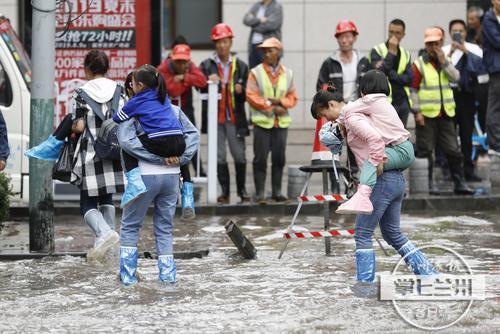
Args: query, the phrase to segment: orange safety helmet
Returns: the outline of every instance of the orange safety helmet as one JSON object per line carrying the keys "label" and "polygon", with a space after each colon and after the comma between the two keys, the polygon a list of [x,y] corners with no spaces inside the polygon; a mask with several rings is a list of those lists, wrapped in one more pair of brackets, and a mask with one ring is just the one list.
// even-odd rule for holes
{"label": "orange safety helmet", "polygon": [[234,37],[232,29],[227,24],[223,23],[218,23],[212,28],[211,33],[211,40],[214,41],[219,40],[225,38],[232,38]]}
{"label": "orange safety helmet", "polygon": [[358,35],[359,33],[356,26],[352,21],[346,20],[340,20],[336,27],[335,37],[337,38],[340,34],[347,32],[351,32],[355,35]]}

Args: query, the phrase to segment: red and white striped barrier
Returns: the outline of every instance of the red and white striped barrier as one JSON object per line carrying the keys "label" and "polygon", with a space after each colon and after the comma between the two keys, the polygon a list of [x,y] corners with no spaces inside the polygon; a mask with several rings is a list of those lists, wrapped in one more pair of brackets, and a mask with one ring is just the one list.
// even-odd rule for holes
{"label": "red and white striped barrier", "polygon": [[333,194],[331,195],[322,195],[306,196],[302,196],[298,197],[298,200],[302,202],[314,202],[335,201],[341,201],[346,200],[348,199],[346,195]]}
{"label": "red and white striped barrier", "polygon": [[314,238],[324,237],[339,236],[350,236],[355,234],[355,230],[353,229],[349,229],[345,230],[336,230],[322,231],[300,232],[284,233],[284,235],[283,235],[285,239],[291,239]]}

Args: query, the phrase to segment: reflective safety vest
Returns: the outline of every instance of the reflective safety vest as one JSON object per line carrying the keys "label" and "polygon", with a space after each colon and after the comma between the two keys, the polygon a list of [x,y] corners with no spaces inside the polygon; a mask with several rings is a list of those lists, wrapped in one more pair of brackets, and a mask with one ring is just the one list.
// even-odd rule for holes
{"label": "reflective safety vest", "polygon": [[422,76],[422,78],[418,94],[420,109],[421,112],[425,117],[434,118],[440,114],[442,104],[444,107],[445,113],[450,117],[455,116],[455,103],[452,89],[449,84],[449,80],[443,70],[438,72],[432,64],[431,62],[424,62],[423,57],[421,56],[414,62]]}
{"label": "reflective safety vest", "polygon": [[[402,47],[399,47],[400,51],[400,60],[398,65],[397,74],[399,75],[403,74],[408,64],[411,60],[410,53]],[[381,43],[374,48],[378,55],[384,60],[388,53],[388,49],[385,43]],[[407,98],[409,102],[410,107],[412,107],[412,103],[410,97],[410,90],[409,86],[404,86],[404,91],[406,92]],[[392,102],[392,93],[389,97],[389,102]],[[391,84],[389,80],[389,85],[391,92],[392,90]],[[371,59],[370,60],[371,63]]]}
{"label": "reflective safety vest", "polygon": [[[225,84],[223,79],[221,82],[221,92],[220,92],[223,97],[219,101],[219,108],[218,121],[220,124],[224,124],[226,117],[226,108],[229,112],[230,119],[235,125],[234,106],[235,108],[234,76],[236,71],[237,61],[237,57],[233,55],[232,59],[228,81]],[[224,78],[224,73],[221,66],[217,64],[218,73],[220,78]]]}
{"label": "reflective safety vest", "polygon": [[[280,76],[275,86],[273,86],[269,78],[263,65],[261,64],[252,69],[252,70],[257,82],[261,96],[267,99],[271,97],[276,98],[282,98],[287,94],[291,86],[293,76],[291,70],[285,68],[283,73]],[[291,122],[291,118],[288,111],[283,115],[277,115],[273,112],[264,111],[256,109],[250,106],[251,118],[253,124],[262,128],[269,129],[273,128],[275,124],[275,120],[278,119],[278,126],[281,128],[288,128]]]}

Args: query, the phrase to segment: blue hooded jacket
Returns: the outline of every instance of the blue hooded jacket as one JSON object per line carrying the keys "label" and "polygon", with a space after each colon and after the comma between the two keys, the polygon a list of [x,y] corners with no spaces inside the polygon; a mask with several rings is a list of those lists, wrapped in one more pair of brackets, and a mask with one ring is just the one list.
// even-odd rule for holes
{"label": "blue hooded jacket", "polygon": [[173,111],[172,106],[168,97],[162,105],[159,99],[159,95],[157,89],[148,89],[138,93],[129,100],[122,109],[113,115],[113,119],[117,124],[131,118],[136,118],[140,123],[143,129],[150,139],[176,135],[183,135],[182,126],[180,122]]}
{"label": "blue hooded jacket", "polygon": [[484,16],[482,24],[483,46],[483,62],[489,74],[500,73],[500,24],[492,8],[490,8]]}

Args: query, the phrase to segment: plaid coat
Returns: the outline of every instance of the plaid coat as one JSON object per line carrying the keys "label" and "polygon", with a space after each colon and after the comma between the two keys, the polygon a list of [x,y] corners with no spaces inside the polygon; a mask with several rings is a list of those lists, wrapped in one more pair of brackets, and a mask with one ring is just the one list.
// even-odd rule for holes
{"label": "plaid coat", "polygon": [[[123,170],[120,161],[102,160],[96,155],[92,142],[88,133],[89,130],[93,137],[97,139],[97,134],[103,122],[83,100],[78,97],[76,92],[72,101],[71,111],[74,115],[74,119],[83,117],[86,121],[87,126],[83,134],[81,134],[76,145],[74,156],[74,165],[71,179],[71,183],[76,185],[90,197],[116,193],[123,192],[124,188]],[[108,118],[112,117],[110,109],[111,101],[101,104],[103,114]],[[119,105],[119,111],[123,107],[125,100],[125,96],[122,96]]]}

